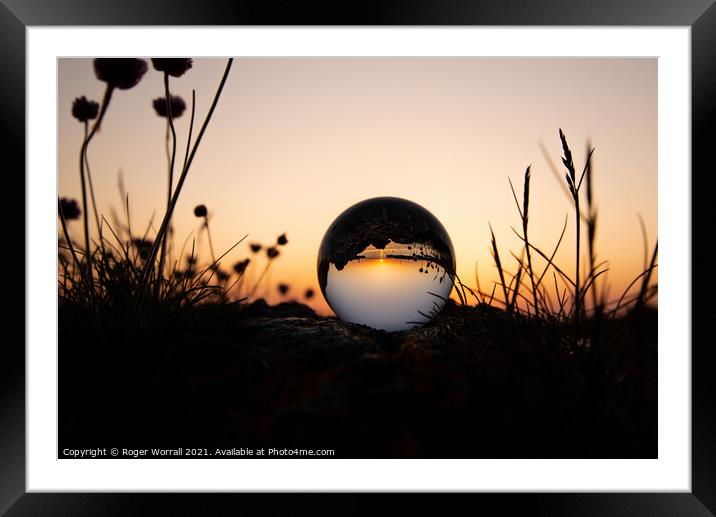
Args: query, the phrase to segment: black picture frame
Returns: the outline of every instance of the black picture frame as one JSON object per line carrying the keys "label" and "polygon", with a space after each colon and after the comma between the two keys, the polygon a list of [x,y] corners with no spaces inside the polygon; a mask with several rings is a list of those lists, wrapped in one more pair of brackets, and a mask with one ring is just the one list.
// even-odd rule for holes
{"label": "black picture frame", "polygon": [[[1,270],[11,272],[2,278],[10,303],[1,311],[6,335],[0,342],[0,476],[0,511],[12,515],[132,515],[145,513],[147,505],[160,499],[166,514],[174,514],[173,508],[181,508],[181,513],[212,514],[211,504],[236,504],[233,494],[190,502],[185,495],[171,499],[147,494],[56,494],[25,493],[25,283],[27,276],[25,257],[25,31],[28,26],[49,25],[417,25],[691,26],[692,132],[692,300],[684,300],[692,309],[692,343],[667,343],[672,346],[692,348],[692,493],[594,494],[480,494],[466,503],[483,509],[487,506],[547,515],[712,515],[716,510],[716,426],[714,404],[716,378],[713,374],[713,345],[704,323],[716,305],[707,283],[716,260],[705,236],[712,236],[714,167],[712,153],[716,116],[716,7],[711,0],[546,0],[540,1],[406,0],[391,2],[334,3],[332,7],[313,7],[301,2],[265,2],[188,0],[156,0],[150,3],[139,0],[0,0],[0,137],[5,190],[2,204],[6,217],[4,233],[7,249],[0,256]],[[348,504],[342,502],[340,513],[360,513],[365,500],[353,495]],[[318,512],[314,495],[292,496],[291,504],[307,502]],[[272,513],[279,503],[261,498],[260,506]],[[429,509],[422,497],[414,497],[410,502]],[[244,496],[243,505],[258,498]]]}

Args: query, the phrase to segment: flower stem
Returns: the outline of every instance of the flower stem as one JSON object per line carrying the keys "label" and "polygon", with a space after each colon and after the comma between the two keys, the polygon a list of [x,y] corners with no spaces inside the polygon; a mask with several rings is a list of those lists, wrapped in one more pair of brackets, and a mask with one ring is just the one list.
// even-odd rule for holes
{"label": "flower stem", "polygon": [[273,260],[269,260],[266,265],[255,284],[254,285],[253,289],[249,292],[246,298],[248,299],[252,297],[258,288],[260,286],[261,282],[268,271]]}
{"label": "flower stem", "polygon": [[204,225],[207,233],[208,241],[212,262],[214,263],[216,262],[214,250],[209,226],[208,213],[206,217],[205,215],[205,221]]}
{"label": "flower stem", "polygon": [[90,247],[89,232],[87,210],[87,200],[85,180],[85,165],[87,161],[86,155],[88,146],[93,137],[100,126],[105,114],[113,93],[114,87],[108,84],[103,99],[98,118],[91,130],[85,137],[81,148],[79,160],[83,207],[84,211],[83,216],[83,225],[86,255],[85,278],[90,298],[94,307],[94,293],[92,269],[92,263]]}
{"label": "flower stem", "polygon": [[[98,215],[96,199],[95,198],[92,179],[87,154],[85,149],[84,160],[90,196],[91,201],[99,238],[100,243],[103,247],[102,238],[102,229],[100,224],[100,220]],[[89,132],[88,121],[85,121],[84,125],[85,135],[86,140]]]}
{"label": "flower stem", "polygon": [[85,261],[86,261],[84,274],[86,287],[91,296],[92,290],[92,269],[90,251],[89,231],[88,224],[87,201],[87,197],[84,166],[85,160],[85,150],[88,139],[85,135],[81,149],[79,160],[80,160],[80,177],[81,189],[83,229],[85,246]]}
{"label": "flower stem", "polygon": [[[172,138],[172,147],[171,154],[169,158],[168,173],[167,211],[165,218],[169,225],[171,220],[172,200],[173,171],[176,153],[176,134],[173,122],[173,115],[171,107],[171,97],[169,87],[169,74],[164,71],[165,104],[166,102],[167,122]],[[163,276],[163,272],[166,253],[168,231],[161,236],[156,237],[161,239],[161,248],[159,265],[155,289],[155,295],[159,294],[160,289]]]}

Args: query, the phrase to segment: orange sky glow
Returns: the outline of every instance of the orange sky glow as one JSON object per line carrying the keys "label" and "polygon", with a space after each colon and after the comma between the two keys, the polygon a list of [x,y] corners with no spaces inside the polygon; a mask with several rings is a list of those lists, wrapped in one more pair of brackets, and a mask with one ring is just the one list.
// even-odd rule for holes
{"label": "orange sky glow", "polygon": [[[458,274],[467,285],[474,286],[476,262],[483,290],[499,280],[490,252],[490,224],[494,230],[503,263],[513,272],[516,264],[509,251],[519,255],[521,244],[510,228],[522,229],[507,178],[511,179],[521,200],[524,170],[531,164],[530,241],[551,253],[568,214],[568,227],[555,261],[570,276],[574,273],[574,211],[541,150],[542,143],[563,176],[558,128],[564,129],[580,173],[589,141],[594,147],[594,191],[599,215],[596,240],[598,261],[608,260],[609,274],[599,279],[611,286],[609,299],[615,299],[643,269],[644,255],[639,214],[645,223],[651,250],[657,237],[657,60],[626,58],[237,58],[190,172],[173,218],[178,248],[200,224],[192,209],[201,202],[209,208],[213,247],[219,255],[246,234],[250,235],[221,262],[227,268],[245,257],[253,257],[244,286],[250,286],[261,273],[265,256],[251,254],[248,243],[272,244],[284,231],[289,239],[255,294],[276,302],[282,298],[275,286],[282,282],[292,286],[286,299],[299,299],[307,287],[317,292],[309,304],[323,314],[331,314],[317,286],[316,257],[323,234],[337,215],[356,202],[375,196],[396,196],[411,200],[430,210],[448,230],[455,249]],[[133,227],[141,234],[152,216],[158,228],[166,202],[165,121],[152,110],[152,100],[163,95],[162,75],[150,66],[137,87],[114,93],[105,121],[87,151],[99,210],[110,219],[111,210],[124,214],[117,186],[120,172],[129,200]],[[58,60],[58,195],[81,200],[78,161],[84,126],[71,117],[72,100],[82,95],[100,101],[105,85],[95,78],[91,58]],[[198,58],[183,77],[170,79],[171,90],[190,104],[192,88],[196,90],[196,125],[203,121],[224,69],[225,59]],[[189,122],[188,111],[176,121],[180,162],[183,158]],[[210,254],[205,236],[196,242],[200,260],[207,261]],[[73,239],[82,243],[81,222],[69,223]]]}

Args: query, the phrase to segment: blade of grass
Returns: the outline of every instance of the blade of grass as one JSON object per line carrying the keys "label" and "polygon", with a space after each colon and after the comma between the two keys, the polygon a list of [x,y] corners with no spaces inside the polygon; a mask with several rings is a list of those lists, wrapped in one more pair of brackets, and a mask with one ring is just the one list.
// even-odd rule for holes
{"label": "blade of grass", "polygon": [[488,224],[490,228],[492,249],[493,258],[496,264],[498,271],[503,291],[506,307],[509,302],[509,298],[507,292],[506,283],[505,285],[504,275],[500,259],[495,236],[492,227]]}
{"label": "blade of grass", "polygon": [[[567,275],[549,258],[538,248],[530,243],[529,244],[530,248],[535,251],[547,261],[549,265],[555,269],[562,277],[574,287],[576,285],[574,281]],[[524,242],[524,240],[520,234],[512,227],[513,232]]]}

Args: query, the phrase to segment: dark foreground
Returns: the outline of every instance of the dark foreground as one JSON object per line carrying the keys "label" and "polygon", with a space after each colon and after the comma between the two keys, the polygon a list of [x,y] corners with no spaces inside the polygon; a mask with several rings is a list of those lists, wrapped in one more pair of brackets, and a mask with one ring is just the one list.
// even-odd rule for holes
{"label": "dark foreground", "polygon": [[572,458],[653,458],[657,456],[657,313],[649,309],[598,325],[586,321],[579,336],[569,327],[513,317],[491,307],[463,308],[451,303],[431,325],[407,332],[387,333],[316,316],[309,308],[295,302],[268,308],[261,300],[248,307],[229,306],[192,309],[185,314],[151,315],[156,323],[127,337],[122,327],[104,329],[105,341],[93,338],[90,318],[80,310],[61,303],[59,318],[59,448],[181,448],[217,449],[264,448],[335,449],[335,457]]}

